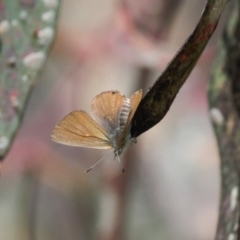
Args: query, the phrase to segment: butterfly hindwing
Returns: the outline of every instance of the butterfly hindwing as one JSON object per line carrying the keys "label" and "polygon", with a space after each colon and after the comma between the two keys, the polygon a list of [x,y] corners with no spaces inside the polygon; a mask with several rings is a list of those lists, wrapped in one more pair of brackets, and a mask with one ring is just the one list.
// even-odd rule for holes
{"label": "butterfly hindwing", "polygon": [[89,116],[86,112],[82,111],[74,111],[69,114],[61,121],[57,124],[51,136],[53,141],[67,145],[92,148],[105,149],[112,148],[111,143],[104,129]]}

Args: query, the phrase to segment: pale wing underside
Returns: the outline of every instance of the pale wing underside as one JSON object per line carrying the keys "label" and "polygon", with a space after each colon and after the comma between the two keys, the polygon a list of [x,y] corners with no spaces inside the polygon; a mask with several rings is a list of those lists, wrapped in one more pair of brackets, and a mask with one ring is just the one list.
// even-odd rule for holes
{"label": "pale wing underside", "polygon": [[91,112],[93,116],[99,123],[107,132],[109,134],[113,133],[116,129],[118,126],[118,118],[125,99],[125,96],[121,95],[118,91],[108,91],[102,93],[98,95],[92,100],[91,107]]}
{"label": "pale wing underside", "polygon": [[105,149],[112,148],[111,143],[104,129],[91,118],[86,112],[82,111],[74,111],[69,114],[61,121],[57,124],[51,136],[53,141],[67,145],[74,146],[92,148]]}
{"label": "pale wing underside", "polygon": [[131,121],[135,113],[140,102],[142,98],[142,91],[140,88],[140,90],[136,92],[133,94],[132,95],[130,99],[130,111],[125,127],[124,127],[122,132],[120,136],[119,137],[117,144],[119,148],[120,148],[124,147],[125,143],[125,139],[127,136],[131,123]]}

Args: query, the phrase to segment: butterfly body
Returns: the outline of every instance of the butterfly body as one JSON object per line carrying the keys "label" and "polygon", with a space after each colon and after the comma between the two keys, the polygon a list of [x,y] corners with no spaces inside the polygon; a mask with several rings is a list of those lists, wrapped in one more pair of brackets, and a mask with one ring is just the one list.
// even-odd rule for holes
{"label": "butterfly body", "polygon": [[118,91],[110,91],[104,92],[98,95],[92,100],[91,107],[91,111],[92,117],[82,110],[78,111],[74,111],[69,114],[61,121],[57,124],[52,134],[52,140],[66,145],[91,148],[104,149],[113,148],[115,157],[119,156],[122,153],[123,149],[130,145],[134,140],[130,133],[131,121],[138,106],[142,98],[142,90],[139,90],[130,97],[132,98],[127,98]]}
{"label": "butterfly body", "polygon": [[130,101],[130,99],[126,98],[124,101],[123,105],[120,111],[119,118],[118,122],[119,122],[120,131],[122,131],[124,127],[127,122],[127,120],[131,110]]}

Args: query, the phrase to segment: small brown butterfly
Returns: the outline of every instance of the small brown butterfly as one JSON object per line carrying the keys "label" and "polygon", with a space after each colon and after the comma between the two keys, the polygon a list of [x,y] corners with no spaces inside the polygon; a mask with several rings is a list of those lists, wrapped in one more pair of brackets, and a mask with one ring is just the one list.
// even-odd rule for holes
{"label": "small brown butterfly", "polygon": [[[72,112],[69,114],[61,121],[57,124],[51,136],[53,141],[66,145],[90,148],[103,149],[107,149],[114,148],[114,158],[116,158],[120,161],[119,156],[127,146],[136,141],[130,134],[131,121],[142,98],[142,89],[133,94],[130,98],[127,98],[118,91],[109,91],[101,93],[94,98],[91,103],[91,111],[93,118],[89,116],[86,112],[81,110]],[[105,158],[102,158],[88,170],[86,172],[90,171],[94,166]]]}

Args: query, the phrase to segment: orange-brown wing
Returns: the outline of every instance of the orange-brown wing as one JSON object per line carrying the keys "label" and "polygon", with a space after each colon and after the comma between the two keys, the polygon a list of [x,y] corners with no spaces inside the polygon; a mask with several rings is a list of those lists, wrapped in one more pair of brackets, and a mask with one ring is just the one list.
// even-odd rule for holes
{"label": "orange-brown wing", "polygon": [[111,143],[104,129],[91,118],[86,112],[82,111],[74,111],[69,114],[61,121],[57,124],[51,136],[53,141],[67,145],[74,146],[92,148],[105,149],[112,148]]}
{"label": "orange-brown wing", "polygon": [[118,148],[123,148],[126,143],[126,139],[128,136],[131,124],[131,121],[135,113],[140,102],[142,98],[142,91],[140,88],[140,90],[136,92],[133,94],[132,95],[130,99],[130,112],[128,116],[128,118],[121,134],[119,137],[117,142]]}
{"label": "orange-brown wing", "polygon": [[109,134],[113,133],[114,131],[117,127],[119,123],[118,122],[119,114],[123,105],[125,98],[125,96],[120,94],[120,92],[116,91],[108,91],[102,93],[98,95],[92,100],[91,107],[91,112],[94,118],[107,132]]}
{"label": "orange-brown wing", "polygon": [[133,94],[132,95],[130,99],[130,103],[131,111],[128,118],[128,123],[130,123],[135,113],[140,102],[142,98],[142,89],[139,90]]}

